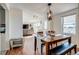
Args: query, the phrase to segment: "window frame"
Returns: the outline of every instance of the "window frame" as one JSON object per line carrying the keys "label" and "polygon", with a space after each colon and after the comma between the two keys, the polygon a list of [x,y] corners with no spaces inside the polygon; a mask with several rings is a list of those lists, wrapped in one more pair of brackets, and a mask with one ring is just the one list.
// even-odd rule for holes
{"label": "window frame", "polygon": [[[66,34],[64,32],[64,27],[63,29],[64,25],[64,17],[75,15],[76,16],[78,15],[75,13],[73,14],[66,15],[61,17],[61,21],[62,25],[61,23],[62,29],[62,34]],[[66,33],[69,34],[76,34],[76,18],[75,20],[75,33]]]}

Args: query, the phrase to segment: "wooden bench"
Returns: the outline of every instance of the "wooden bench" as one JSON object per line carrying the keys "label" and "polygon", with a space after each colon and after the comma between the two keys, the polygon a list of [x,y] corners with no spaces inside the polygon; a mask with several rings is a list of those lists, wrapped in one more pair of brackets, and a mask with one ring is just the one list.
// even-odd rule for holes
{"label": "wooden bench", "polygon": [[61,45],[56,47],[49,50],[49,55],[64,55],[69,52],[71,52],[72,49],[74,49],[75,54],[76,52],[76,45],[67,43],[65,43]]}

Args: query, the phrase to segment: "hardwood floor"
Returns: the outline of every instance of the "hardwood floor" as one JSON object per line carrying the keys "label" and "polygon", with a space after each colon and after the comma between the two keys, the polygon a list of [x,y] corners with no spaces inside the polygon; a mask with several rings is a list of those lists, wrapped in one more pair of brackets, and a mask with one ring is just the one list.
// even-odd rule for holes
{"label": "hardwood floor", "polygon": [[6,55],[23,55],[22,48],[23,47],[17,47],[19,48],[15,48],[7,51]]}
{"label": "hardwood floor", "polygon": [[[41,55],[40,51],[40,47],[39,46],[36,52],[36,54],[34,52],[34,41],[31,36],[29,40],[29,37],[26,38],[26,37],[23,39],[24,41],[23,47],[14,48],[12,51],[12,49],[7,51],[6,55],[36,55]],[[45,56],[45,50],[44,52],[45,48],[44,46],[43,53]],[[76,50],[79,51],[79,48]],[[38,46],[40,44],[39,42]]]}

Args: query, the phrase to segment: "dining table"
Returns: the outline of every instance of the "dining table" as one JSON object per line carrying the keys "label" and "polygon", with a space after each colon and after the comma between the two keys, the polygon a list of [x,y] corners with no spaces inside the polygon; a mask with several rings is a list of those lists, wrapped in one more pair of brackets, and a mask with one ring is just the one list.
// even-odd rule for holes
{"label": "dining table", "polygon": [[68,40],[68,43],[71,44],[71,37],[72,36],[68,35],[57,34],[57,35],[49,37],[47,37],[41,40],[45,43],[46,49],[46,55],[48,55],[49,54],[50,44],[61,42],[67,40]]}

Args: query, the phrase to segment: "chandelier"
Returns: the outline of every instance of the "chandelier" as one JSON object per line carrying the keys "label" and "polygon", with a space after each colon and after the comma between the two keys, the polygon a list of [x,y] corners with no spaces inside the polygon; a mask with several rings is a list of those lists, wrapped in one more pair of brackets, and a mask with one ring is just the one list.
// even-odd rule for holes
{"label": "chandelier", "polygon": [[47,16],[48,20],[52,20],[52,12],[50,8],[51,4],[52,3],[48,3],[48,9],[49,9],[47,13]]}

